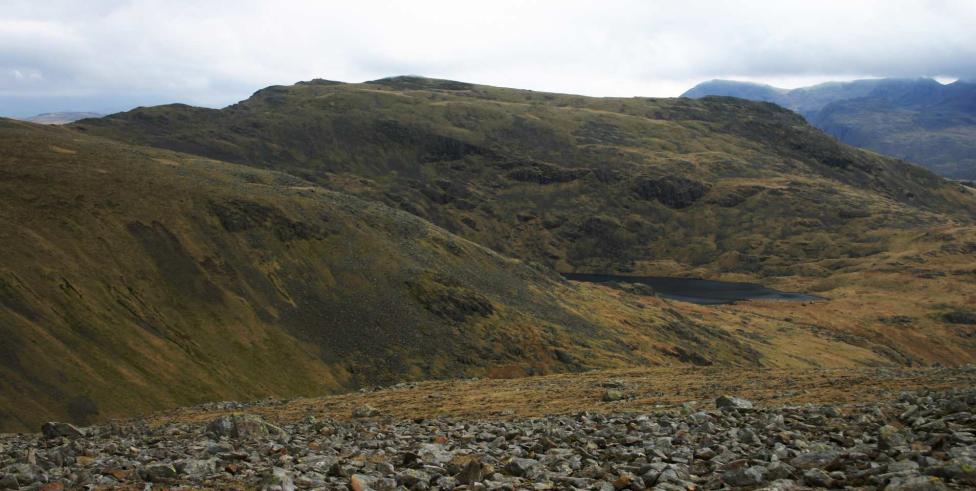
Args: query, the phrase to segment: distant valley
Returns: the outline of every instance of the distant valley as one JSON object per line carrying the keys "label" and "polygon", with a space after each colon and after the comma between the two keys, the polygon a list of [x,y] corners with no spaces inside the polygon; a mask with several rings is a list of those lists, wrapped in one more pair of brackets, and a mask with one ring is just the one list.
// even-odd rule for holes
{"label": "distant valley", "polygon": [[686,92],[682,97],[728,96],[775,103],[799,113],[814,125],[845,143],[917,163],[947,177],[965,180],[976,180],[976,84],[971,81],[959,81],[945,85],[931,79],[871,79],[846,82],[832,82],[789,90],[755,83],[719,80],[702,83]]}

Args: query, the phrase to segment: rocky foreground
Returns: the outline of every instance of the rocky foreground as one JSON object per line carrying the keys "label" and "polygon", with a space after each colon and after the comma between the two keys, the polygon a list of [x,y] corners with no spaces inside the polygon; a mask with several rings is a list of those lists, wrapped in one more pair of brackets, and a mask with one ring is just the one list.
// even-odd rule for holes
{"label": "rocky foreground", "polygon": [[[0,489],[142,488],[146,487],[393,490],[400,489],[553,489],[638,490],[855,488],[897,490],[976,489],[976,389],[970,386],[952,390],[906,392],[875,403],[763,407],[742,398],[724,396],[706,403],[689,403],[667,410],[602,414],[594,412],[538,417],[404,419],[385,416],[367,404],[355,409],[353,418],[339,420],[310,416],[275,426],[245,404],[232,403],[206,406],[213,417],[206,421],[170,421],[157,426],[144,421],[79,428],[65,423],[48,423],[41,434],[0,437]],[[625,393],[619,381],[604,381],[603,397],[610,400]]]}

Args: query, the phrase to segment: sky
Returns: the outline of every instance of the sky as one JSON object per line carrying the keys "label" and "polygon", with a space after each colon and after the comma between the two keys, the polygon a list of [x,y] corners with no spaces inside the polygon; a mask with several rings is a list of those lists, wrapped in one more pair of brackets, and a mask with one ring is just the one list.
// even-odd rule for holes
{"label": "sky", "polygon": [[976,0],[879,1],[869,0],[808,0],[698,1],[694,0],[508,1],[243,0],[0,0],[0,116],[23,117],[50,111],[116,112],[137,106],[176,102],[219,108],[246,98],[260,88],[315,78],[354,82],[408,74],[519,88],[600,96],[676,96],[700,82],[717,78],[756,81],[789,88],[827,81],[875,77],[938,77],[941,81],[976,77]]}

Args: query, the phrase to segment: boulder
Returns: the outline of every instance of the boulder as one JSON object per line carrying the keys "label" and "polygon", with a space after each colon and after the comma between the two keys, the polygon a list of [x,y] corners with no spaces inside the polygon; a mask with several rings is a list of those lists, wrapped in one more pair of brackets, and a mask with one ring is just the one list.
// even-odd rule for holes
{"label": "boulder", "polygon": [[504,470],[510,475],[518,477],[527,477],[542,464],[537,460],[525,458],[513,458],[504,466]]}
{"label": "boulder", "polygon": [[263,491],[294,491],[296,488],[291,476],[284,468],[275,467],[271,472],[264,477],[260,483],[259,488]]}
{"label": "boulder", "polygon": [[716,399],[715,404],[718,409],[753,409],[753,403],[747,399],[726,395],[722,395]]}
{"label": "boulder", "polygon": [[355,474],[350,479],[350,488],[354,491],[394,491],[396,488],[396,481],[392,479],[371,476],[360,474]]}
{"label": "boulder", "polygon": [[456,477],[459,483],[468,485],[483,481],[486,476],[485,467],[480,459],[473,459],[466,463]]}
{"label": "boulder", "polygon": [[913,476],[904,478],[894,478],[884,489],[884,491],[942,491],[947,489],[944,483],[938,478],[927,476]]}
{"label": "boulder", "polygon": [[364,404],[352,410],[352,416],[356,418],[363,418],[370,417],[374,416],[378,414],[378,410],[368,404]]}
{"label": "boulder", "polygon": [[722,475],[722,479],[725,484],[736,487],[752,487],[760,485],[766,480],[766,468],[757,465],[745,468],[741,468],[728,471]]}
{"label": "boulder", "polygon": [[839,461],[840,457],[840,453],[835,451],[820,451],[818,452],[809,452],[801,454],[791,460],[790,463],[792,466],[802,470],[819,469],[824,469],[829,470],[835,467]]}
{"label": "boulder", "polygon": [[48,422],[43,424],[41,429],[44,436],[50,439],[63,437],[72,439],[86,436],[85,431],[71,424],[62,422]]}
{"label": "boulder", "polygon": [[170,464],[160,463],[154,463],[146,466],[140,469],[139,473],[143,480],[150,482],[166,482],[175,479],[178,474],[174,466]]}
{"label": "boulder", "polygon": [[260,416],[252,414],[232,414],[218,417],[207,426],[207,431],[212,434],[219,437],[226,437],[238,439],[249,439],[273,437],[282,437],[286,436],[284,430],[265,421]]}
{"label": "boulder", "polygon": [[616,401],[628,399],[628,395],[624,391],[617,389],[608,389],[604,391],[602,397],[602,401],[607,402],[611,402]]}
{"label": "boulder", "polygon": [[905,436],[896,428],[890,425],[883,425],[878,432],[878,448],[882,450],[886,450],[904,446],[907,444]]}

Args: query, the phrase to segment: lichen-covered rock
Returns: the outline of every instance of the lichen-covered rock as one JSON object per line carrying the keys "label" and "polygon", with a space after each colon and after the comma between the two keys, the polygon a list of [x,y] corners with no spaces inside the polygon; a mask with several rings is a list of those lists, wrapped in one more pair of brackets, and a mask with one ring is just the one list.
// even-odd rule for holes
{"label": "lichen-covered rock", "polygon": [[718,409],[753,409],[753,403],[747,399],[726,395],[722,395],[716,399],[715,404]]}
{"label": "lichen-covered rock", "polygon": [[274,437],[283,437],[287,436],[286,432],[280,428],[267,422],[259,416],[252,414],[232,414],[219,417],[211,422],[207,427],[207,431],[212,434],[219,437],[226,437],[238,439],[248,439]]}
{"label": "lichen-covered rock", "polygon": [[700,199],[708,190],[708,186],[701,182],[676,176],[667,176],[659,178],[643,178],[636,181],[633,187],[634,192],[642,199],[649,200],[655,200],[671,208],[680,209],[690,206]]}

